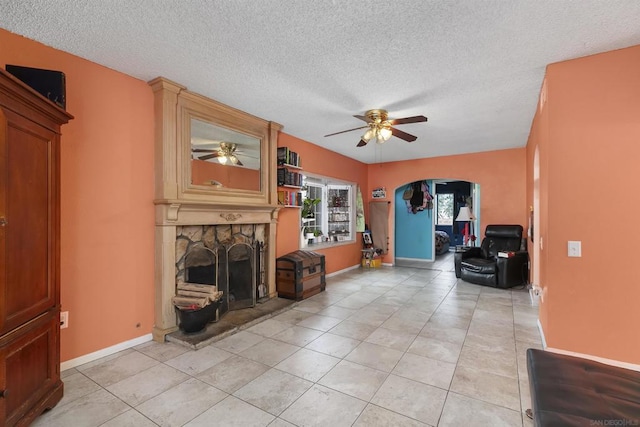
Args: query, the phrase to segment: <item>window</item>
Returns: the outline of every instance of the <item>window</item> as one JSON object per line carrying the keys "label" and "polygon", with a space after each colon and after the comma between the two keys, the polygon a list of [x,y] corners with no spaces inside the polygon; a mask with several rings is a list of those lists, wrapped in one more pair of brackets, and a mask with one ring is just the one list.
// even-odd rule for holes
{"label": "window", "polygon": [[317,238],[315,243],[351,241],[355,240],[355,184],[324,177],[310,176],[304,175],[303,181],[302,199],[320,199],[319,203],[314,206],[315,219],[311,220],[304,220],[302,225],[305,229],[305,233],[314,233],[323,237]]}
{"label": "window", "polygon": [[454,205],[454,197],[452,193],[440,193],[436,195],[436,202],[437,216],[436,225],[453,225]]}

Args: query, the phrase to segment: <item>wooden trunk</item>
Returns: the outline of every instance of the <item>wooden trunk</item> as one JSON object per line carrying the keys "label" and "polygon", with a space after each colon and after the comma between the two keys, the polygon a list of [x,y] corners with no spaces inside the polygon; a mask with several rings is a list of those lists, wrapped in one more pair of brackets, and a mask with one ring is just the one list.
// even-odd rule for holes
{"label": "wooden trunk", "polygon": [[299,250],[288,254],[281,257],[276,260],[276,276],[278,296],[289,299],[302,300],[325,290],[326,285],[325,274],[325,256],[316,252]]}

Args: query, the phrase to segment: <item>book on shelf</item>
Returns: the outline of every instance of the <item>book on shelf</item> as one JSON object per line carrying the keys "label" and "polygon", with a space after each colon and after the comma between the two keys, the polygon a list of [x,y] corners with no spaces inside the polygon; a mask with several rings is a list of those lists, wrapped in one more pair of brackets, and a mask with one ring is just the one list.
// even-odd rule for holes
{"label": "book on shelf", "polygon": [[296,191],[278,190],[278,204],[286,206],[302,206],[302,194]]}
{"label": "book on shelf", "polygon": [[288,171],[287,169],[278,169],[277,174],[277,185],[280,186],[288,185],[300,187],[302,186],[302,174],[297,172]]}
{"label": "book on shelf", "polygon": [[287,147],[278,147],[277,152],[277,161],[278,165],[289,165],[297,167],[300,167],[300,158],[297,152],[292,151]]}
{"label": "book on shelf", "polygon": [[286,171],[285,169],[278,169],[277,172],[277,185],[280,186],[284,185],[285,181],[285,177]]}

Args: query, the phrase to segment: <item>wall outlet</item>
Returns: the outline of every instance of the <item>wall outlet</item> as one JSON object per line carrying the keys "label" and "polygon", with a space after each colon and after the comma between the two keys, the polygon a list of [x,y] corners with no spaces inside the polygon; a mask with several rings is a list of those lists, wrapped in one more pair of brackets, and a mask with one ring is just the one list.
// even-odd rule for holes
{"label": "wall outlet", "polygon": [[65,311],[60,313],[60,327],[61,329],[68,328],[69,318],[69,312],[67,311]]}
{"label": "wall outlet", "polygon": [[571,257],[581,257],[581,241],[568,241],[568,256]]}

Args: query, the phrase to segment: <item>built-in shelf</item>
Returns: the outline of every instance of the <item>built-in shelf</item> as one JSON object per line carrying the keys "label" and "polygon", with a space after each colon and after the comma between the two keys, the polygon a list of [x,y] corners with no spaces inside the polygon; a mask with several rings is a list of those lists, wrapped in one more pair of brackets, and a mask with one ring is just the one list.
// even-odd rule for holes
{"label": "built-in shelf", "polygon": [[279,168],[286,168],[302,170],[302,167],[297,166],[290,164],[286,164],[287,163],[283,164],[279,164],[278,167]]}
{"label": "built-in shelf", "polygon": [[278,201],[280,206],[285,207],[302,208],[302,200],[300,191],[302,188],[302,173],[289,171],[294,170],[301,171],[299,155],[285,147],[278,147],[277,183],[279,188],[278,193]]}

